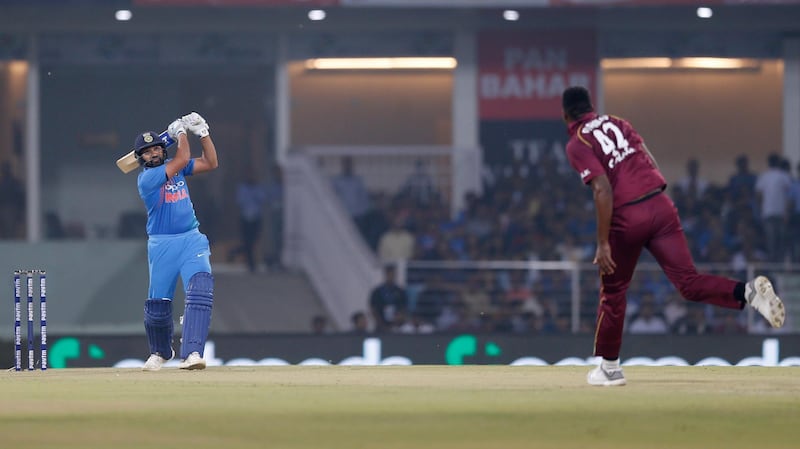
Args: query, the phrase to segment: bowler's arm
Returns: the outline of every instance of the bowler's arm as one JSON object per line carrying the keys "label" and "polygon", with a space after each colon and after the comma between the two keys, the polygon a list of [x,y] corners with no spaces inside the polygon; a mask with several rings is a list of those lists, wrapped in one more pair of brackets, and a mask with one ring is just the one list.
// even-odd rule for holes
{"label": "bowler's arm", "polygon": [[607,175],[600,175],[590,181],[590,185],[592,189],[596,209],[597,221],[597,249],[595,258],[593,263],[599,266],[601,274],[613,274],[616,268],[616,264],[611,253],[609,238],[613,211],[613,190]]}

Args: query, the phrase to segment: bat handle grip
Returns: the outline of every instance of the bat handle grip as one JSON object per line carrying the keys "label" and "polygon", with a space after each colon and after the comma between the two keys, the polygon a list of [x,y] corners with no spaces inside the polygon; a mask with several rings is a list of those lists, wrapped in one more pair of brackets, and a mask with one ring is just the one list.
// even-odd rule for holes
{"label": "bat handle grip", "polygon": [[159,136],[160,139],[164,142],[165,146],[166,149],[176,143],[176,141],[170,137],[167,131],[163,131]]}

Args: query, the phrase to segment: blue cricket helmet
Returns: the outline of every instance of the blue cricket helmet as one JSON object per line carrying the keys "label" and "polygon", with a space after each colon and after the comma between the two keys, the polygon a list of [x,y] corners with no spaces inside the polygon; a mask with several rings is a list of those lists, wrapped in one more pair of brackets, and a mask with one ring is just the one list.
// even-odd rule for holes
{"label": "blue cricket helmet", "polygon": [[164,152],[162,163],[167,157],[167,151],[166,146],[159,136],[159,134],[151,131],[146,131],[137,135],[134,146],[134,153],[140,165],[146,165],[144,161],[141,157],[142,152],[147,149],[156,146],[161,146]]}

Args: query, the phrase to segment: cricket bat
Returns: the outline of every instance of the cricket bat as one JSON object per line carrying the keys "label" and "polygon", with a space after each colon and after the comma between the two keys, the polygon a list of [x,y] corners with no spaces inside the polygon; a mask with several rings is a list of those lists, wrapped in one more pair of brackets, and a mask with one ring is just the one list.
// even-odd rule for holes
{"label": "cricket bat", "polygon": [[[117,160],[116,163],[117,167],[124,173],[126,174],[134,170],[139,167],[138,161],[135,156],[135,150],[131,150],[130,152]],[[168,133],[166,130],[159,134],[159,138],[164,142],[166,148],[168,148],[174,144],[175,144],[175,140],[169,137]]]}

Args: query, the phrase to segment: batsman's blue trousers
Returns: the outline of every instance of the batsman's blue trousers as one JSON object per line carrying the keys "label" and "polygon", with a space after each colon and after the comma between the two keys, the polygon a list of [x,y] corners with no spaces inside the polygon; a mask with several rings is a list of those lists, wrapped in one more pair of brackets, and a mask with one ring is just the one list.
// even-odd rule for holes
{"label": "batsman's blue trousers", "polygon": [[169,235],[150,235],[148,241],[148,251],[149,273],[150,282],[148,296],[150,298],[164,298],[173,299],[178,276],[180,275],[185,292],[189,281],[194,274],[201,272],[211,273],[209,241],[205,235],[196,228],[181,234]]}

